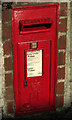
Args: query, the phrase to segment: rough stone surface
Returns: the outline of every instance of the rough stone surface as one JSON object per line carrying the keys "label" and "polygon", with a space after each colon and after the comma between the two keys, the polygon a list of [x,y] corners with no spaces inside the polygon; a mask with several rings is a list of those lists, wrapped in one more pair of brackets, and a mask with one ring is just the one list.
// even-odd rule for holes
{"label": "rough stone surface", "polygon": [[59,32],[67,32],[67,18],[63,18],[65,19],[60,19],[59,30]]}
{"label": "rough stone surface", "polygon": [[58,79],[65,79],[65,67],[61,68],[58,68],[57,73],[58,71]]}
{"label": "rough stone surface", "polygon": [[2,34],[3,38],[3,39],[7,39],[11,38],[11,24],[4,24],[2,25],[3,33],[2,31],[3,35]]}
{"label": "rough stone surface", "polygon": [[[67,24],[67,20],[66,16],[67,14],[65,13],[69,12],[67,10],[67,3],[63,3],[63,5],[61,2],[60,7],[61,7],[60,12],[61,17],[59,21],[60,22],[59,27],[59,33],[62,34],[60,33],[64,34],[65,33],[65,36],[61,35],[59,39],[59,45],[60,43],[59,48],[60,50],[65,49],[66,49],[66,37],[67,37],[67,41],[69,42],[70,38],[66,36],[67,33],[67,31],[69,28],[67,30],[68,25]],[[5,13],[5,17],[6,15],[5,19],[4,16],[3,15],[4,20],[3,21],[3,42],[5,38],[5,40],[9,40],[8,39],[10,40],[12,36],[11,35],[11,28],[12,30],[11,25],[9,12],[10,14],[11,10],[9,11],[10,10],[6,10]],[[11,113],[13,112],[13,102],[10,101],[13,100],[13,88],[6,88],[6,100],[8,101],[7,104],[8,107],[5,107],[7,108],[3,110],[6,110],[7,109],[8,112]],[[65,52],[61,51],[63,52],[60,51],[58,54],[58,64],[59,66],[67,64],[65,62]],[[10,72],[8,71],[11,70],[12,72],[12,59],[11,57],[7,57],[6,59],[5,57],[5,69],[6,71],[4,72]],[[64,84],[62,83],[58,83],[57,90],[57,94],[62,95],[64,92]],[[10,87],[9,86],[11,87],[12,78],[11,77],[12,77],[10,74],[10,79],[9,80],[7,75],[9,74],[6,73],[5,75],[6,83],[6,87]],[[57,105],[58,107],[62,107],[63,105],[63,96],[57,96]],[[57,116],[59,119],[60,115],[59,117],[58,116],[56,113],[56,112],[53,114],[51,114],[51,116],[49,114],[48,112],[47,115],[44,114],[39,117],[43,119],[51,117],[52,116],[54,118],[55,116],[56,118]],[[11,48],[9,48],[9,45],[11,44],[7,43],[8,49],[7,49],[5,45],[4,47],[4,55],[8,55],[11,54]],[[63,76],[62,75],[60,76],[59,74],[59,79],[63,79],[65,78],[67,80],[69,78],[69,74],[67,78],[64,76],[64,72],[67,74],[69,73],[69,69],[68,71],[65,71],[63,70],[62,74],[63,73]],[[69,57],[69,53],[67,53],[68,55],[68,59]],[[8,14],[8,20],[7,18],[6,14],[7,16]],[[68,95],[68,91],[66,90],[67,93]],[[65,87],[65,89],[68,89],[66,87]],[[22,5],[22,3],[19,4]],[[8,22],[6,23],[4,23],[4,22]],[[65,11],[63,10],[66,9]],[[66,68],[67,70],[67,65]],[[4,10],[3,13],[4,14]],[[69,52],[68,50],[67,52]],[[9,82],[10,80],[10,84]],[[11,103],[8,103],[9,102]]]}
{"label": "rough stone surface", "polygon": [[64,65],[65,63],[65,53],[64,52],[60,52],[59,54],[58,52],[58,65]]}
{"label": "rough stone surface", "polygon": [[62,107],[63,105],[63,96],[57,96],[56,99],[56,107]]}
{"label": "rough stone surface", "polygon": [[[70,34],[71,32],[70,37],[71,38],[70,41],[71,39],[70,44],[70,59],[71,57],[70,63],[71,69],[70,70],[70,74],[71,84],[70,89],[71,87],[71,103],[72,101],[72,21],[70,24],[71,28],[70,31],[71,29]],[[70,13],[71,17],[71,22],[72,20],[72,1],[70,5],[71,7],[71,13],[70,11],[71,15]]]}
{"label": "rough stone surface", "polygon": [[66,4],[68,5],[67,12],[67,33],[66,46],[66,52],[65,65],[65,76],[64,89],[64,105],[65,107],[69,107],[71,103],[70,98],[70,3]]}
{"label": "rough stone surface", "polygon": [[57,84],[56,93],[59,94],[63,94],[64,92],[64,82],[61,82]]}
{"label": "rough stone surface", "polygon": [[2,22],[9,22],[11,19],[11,13],[10,15],[11,9],[6,9],[2,11]]}
{"label": "rough stone surface", "polygon": [[67,3],[66,2],[64,3],[60,3],[60,16],[67,16]]}
{"label": "rough stone surface", "polygon": [[5,69],[6,71],[11,70],[12,70],[12,57],[7,57],[9,58],[5,58]]}
{"label": "rough stone surface", "polygon": [[7,73],[9,74],[5,74],[5,85],[6,87],[14,85],[13,84],[12,73]]}
{"label": "rough stone surface", "polygon": [[6,100],[13,100],[13,96],[14,98],[13,93],[13,88],[6,88]]}
{"label": "rough stone surface", "polygon": [[13,102],[8,102],[7,105],[8,113],[13,113]]}
{"label": "rough stone surface", "polygon": [[66,35],[63,35],[62,37],[61,35],[58,41],[58,49],[66,49]]}
{"label": "rough stone surface", "polygon": [[11,40],[7,41],[7,39],[3,45],[4,50],[4,54],[7,55],[11,54],[12,50],[12,47]]}
{"label": "rough stone surface", "polygon": [[2,58],[3,54],[2,49],[3,51],[2,46],[2,23],[1,12],[2,8],[1,10],[1,4],[0,6],[0,120],[1,120],[2,116]]}

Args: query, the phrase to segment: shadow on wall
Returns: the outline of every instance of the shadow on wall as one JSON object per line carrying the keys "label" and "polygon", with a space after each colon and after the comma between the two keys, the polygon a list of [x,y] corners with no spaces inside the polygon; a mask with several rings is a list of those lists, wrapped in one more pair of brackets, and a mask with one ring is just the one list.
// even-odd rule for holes
{"label": "shadow on wall", "polygon": [[[67,120],[65,119],[70,120],[72,119],[72,106],[68,108],[67,109],[55,112],[42,113],[29,115],[22,116],[18,116],[13,118],[8,117],[7,120],[17,120],[15,119],[20,120],[38,120],[36,119],[41,120],[48,120],[46,119],[51,120]],[[6,118],[2,118],[2,120],[6,120]]]}

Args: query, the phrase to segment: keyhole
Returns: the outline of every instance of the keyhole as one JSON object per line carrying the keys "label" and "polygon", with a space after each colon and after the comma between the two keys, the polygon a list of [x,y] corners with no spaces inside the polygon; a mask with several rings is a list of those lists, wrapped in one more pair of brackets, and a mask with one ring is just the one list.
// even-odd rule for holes
{"label": "keyhole", "polygon": [[25,88],[26,87],[28,86],[27,82],[28,83],[27,79],[24,84]]}

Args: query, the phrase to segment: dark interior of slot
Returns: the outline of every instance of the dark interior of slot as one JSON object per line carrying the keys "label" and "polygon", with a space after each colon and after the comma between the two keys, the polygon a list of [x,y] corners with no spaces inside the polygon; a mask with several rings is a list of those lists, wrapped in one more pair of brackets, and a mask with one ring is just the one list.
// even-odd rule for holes
{"label": "dark interior of slot", "polygon": [[37,24],[29,25],[25,25],[24,24],[22,29],[21,27],[22,25],[20,23],[19,25],[19,29],[22,30],[27,30],[28,28],[28,30],[40,28],[48,29],[51,28],[52,24],[53,23],[46,23],[42,24]]}

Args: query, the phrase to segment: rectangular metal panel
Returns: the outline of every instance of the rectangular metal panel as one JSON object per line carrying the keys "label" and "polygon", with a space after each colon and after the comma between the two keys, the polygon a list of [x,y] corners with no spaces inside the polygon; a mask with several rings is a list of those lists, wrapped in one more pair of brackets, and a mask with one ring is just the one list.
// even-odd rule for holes
{"label": "rectangular metal panel", "polygon": [[[39,107],[44,107],[45,109],[45,107],[49,109],[49,100],[50,100],[49,96],[50,88],[49,89],[50,81],[50,41],[40,41],[39,43],[38,41],[38,46],[37,50],[31,49],[29,49],[29,44],[31,43],[26,44],[28,43],[19,43],[18,46],[18,71],[19,75],[18,73],[19,89],[19,93],[20,93],[19,98],[20,100],[19,99],[20,105],[20,110],[25,112],[26,113],[32,112],[33,113],[35,109],[37,110],[41,108]],[[43,71],[41,72],[43,73],[42,76],[27,76],[27,53],[30,52],[34,52],[35,50],[35,53],[39,51],[43,52],[42,53],[41,55],[42,55],[42,61],[44,62],[39,61],[41,62]],[[41,56],[38,56],[40,60],[40,58]],[[27,45],[27,49],[26,47]]]}

